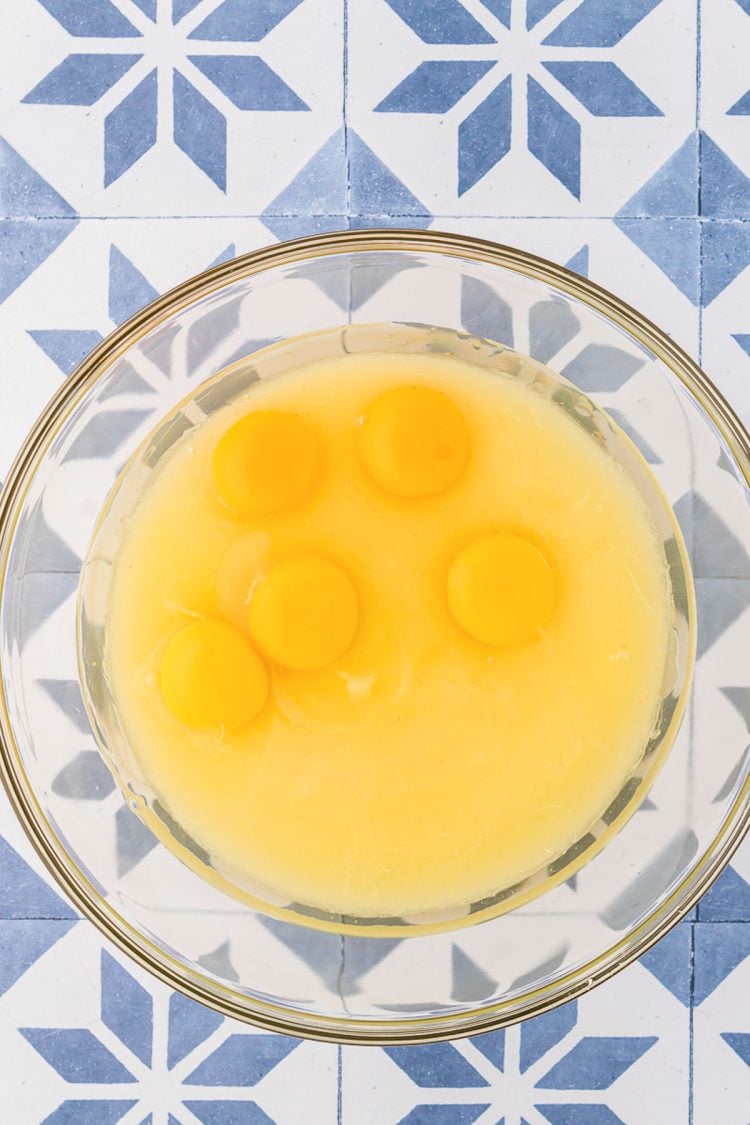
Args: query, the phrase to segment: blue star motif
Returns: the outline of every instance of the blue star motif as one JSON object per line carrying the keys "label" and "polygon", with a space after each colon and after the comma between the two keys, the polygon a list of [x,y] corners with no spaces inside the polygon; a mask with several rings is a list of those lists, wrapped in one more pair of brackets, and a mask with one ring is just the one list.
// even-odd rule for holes
{"label": "blue star motif", "polygon": [[[503,159],[513,144],[526,143],[531,154],[576,198],[581,198],[581,122],[559,100],[570,102],[569,94],[582,109],[584,128],[586,117],[635,117],[662,116],[662,110],[634,83],[611,56],[620,42],[662,0],[636,0],[624,6],[619,0],[585,0],[552,30],[547,19],[560,0],[526,0],[524,24],[519,26],[507,0],[481,0],[488,18],[481,23],[457,0],[435,0],[428,6],[416,0],[385,0],[397,14],[425,44],[470,45],[486,49],[487,58],[455,59],[438,59],[423,61],[375,107],[375,112],[446,114],[482,81],[488,90],[478,105],[462,118],[458,127],[458,195],[466,193]],[[525,106],[525,139],[514,134],[512,120],[514,102]],[[579,59],[575,48],[596,48],[595,59]]]}
{"label": "blue star motif", "polygon": [[[607,1090],[658,1041],[652,1036],[582,1036],[576,1033],[578,1014],[576,1001],[521,1024],[517,1062],[510,1064],[507,1057],[506,1033],[502,1030],[471,1038],[468,1043],[484,1057],[481,1061],[463,1052],[461,1044],[444,1043],[422,1046],[386,1048],[385,1052],[419,1090],[451,1090],[451,1106],[436,1106],[433,1101],[417,1105],[400,1123],[445,1120],[446,1124],[472,1121],[492,1105],[496,1078],[501,1074],[513,1073],[514,1089],[524,1089],[530,1118],[532,1109],[554,1125],[580,1120],[603,1125],[622,1125],[620,1118],[595,1094]],[[585,1118],[576,1095],[582,1091],[587,1091],[586,1111],[591,1115]],[[455,1097],[460,1091],[463,1115],[453,1113]],[[443,1108],[447,1111],[444,1117],[430,1115]],[[559,1058],[559,1045],[567,1048]]]}
{"label": "blue star motif", "polygon": [[46,105],[93,106],[112,89],[124,91],[122,97],[104,119],[104,185],[113,184],[161,139],[171,124],[161,119],[160,106],[170,104],[172,140],[222,191],[226,191],[227,119],[220,106],[224,98],[240,111],[309,111],[309,107],[281,77],[257,54],[254,46],[298,6],[303,0],[225,0],[197,23],[191,15],[203,0],[173,0],[170,13],[154,0],[134,0],[145,18],[138,28],[109,0],[38,0],[41,5],[77,42],[78,49],[70,53],[27,93],[23,102]]}
{"label": "blue star motif", "polygon": [[[727,110],[727,115],[746,116],[750,115],[750,88]],[[750,8],[745,0],[737,0],[737,4],[750,16]]]}
{"label": "blue star motif", "polygon": [[[45,1125],[59,1125],[74,1121],[78,1125],[105,1125],[116,1122],[137,1104],[144,1115],[154,1108],[148,1102],[149,1079],[158,1078],[156,1085],[174,1087],[176,1100],[184,1103],[199,1121],[228,1121],[240,1095],[243,1119],[256,1125],[270,1120],[257,1104],[242,1094],[256,1085],[300,1044],[298,1040],[284,1036],[231,1032],[223,1016],[176,993],[153,995],[105,950],[101,950],[101,1022],[108,1033],[105,1044],[95,1030],[78,1027],[22,1027],[19,1032],[70,1088],[70,1094],[45,1121]],[[166,1010],[158,1013],[167,1023],[166,1048],[161,1052],[154,1036],[154,1011],[161,1004]],[[75,1098],[76,1087],[86,1084],[86,1100]],[[210,1038],[214,1048],[206,1055],[204,1046]]]}

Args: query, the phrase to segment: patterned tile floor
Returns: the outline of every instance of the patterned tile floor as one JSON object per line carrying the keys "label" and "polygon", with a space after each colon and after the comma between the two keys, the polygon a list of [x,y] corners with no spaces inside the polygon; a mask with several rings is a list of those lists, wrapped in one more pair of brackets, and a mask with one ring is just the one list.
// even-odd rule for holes
{"label": "patterned tile floor", "polygon": [[[535,250],[601,282],[647,312],[699,359],[746,420],[750,420],[750,19],[749,0],[23,0],[0,0],[0,331],[4,360],[0,384],[0,480],[22,435],[56,386],[99,338],[158,292],[220,259],[279,238],[345,226],[410,225],[467,231]],[[4,802],[0,804],[0,1117],[11,1125],[317,1123],[458,1125],[470,1122],[540,1125],[746,1125],[750,1119],[750,845],[746,845],[692,917],[626,972],[581,1001],[505,1033],[424,1048],[345,1050],[249,1032],[177,996],[122,961],[49,885]],[[750,731],[750,699],[731,700]]]}

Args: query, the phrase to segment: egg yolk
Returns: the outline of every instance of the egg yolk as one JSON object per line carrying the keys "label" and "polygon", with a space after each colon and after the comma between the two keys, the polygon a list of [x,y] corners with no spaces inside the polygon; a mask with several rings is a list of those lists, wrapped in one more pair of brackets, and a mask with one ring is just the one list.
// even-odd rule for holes
{"label": "egg yolk", "polygon": [[268,674],[263,661],[247,639],[235,626],[219,620],[203,619],[191,623],[179,631],[169,642],[162,657],[159,674],[161,696],[167,708],[180,722],[195,728],[216,727],[236,728],[252,720],[262,710],[268,695]]}
{"label": "egg yolk", "polygon": [[448,605],[456,622],[473,638],[491,646],[510,647],[537,639],[554,611],[557,598],[557,577],[551,562],[537,545],[522,535],[506,532],[498,532],[475,539],[456,556],[449,569],[447,584]]}
{"label": "egg yolk", "polygon": [[360,441],[360,455],[368,473],[381,488],[394,495],[405,498],[419,498],[441,493],[454,482],[464,468],[469,450],[469,431],[465,418],[448,396],[441,392],[424,386],[402,386],[387,392],[373,402],[366,411]]}
{"label": "egg yolk", "polygon": [[241,515],[250,516],[272,515],[295,506],[305,500],[312,491],[319,477],[321,464],[321,447],[316,431],[308,422],[298,415],[284,411],[267,410],[250,413],[230,427],[217,442],[211,464],[211,475],[216,492],[227,506]]}
{"label": "egg yolk", "polygon": [[312,555],[299,555],[284,560],[259,581],[253,592],[249,608],[250,631],[256,643],[269,658],[286,668],[301,671],[322,668],[336,660],[347,650],[355,635],[359,617],[358,598],[349,576],[339,565],[325,558]]}

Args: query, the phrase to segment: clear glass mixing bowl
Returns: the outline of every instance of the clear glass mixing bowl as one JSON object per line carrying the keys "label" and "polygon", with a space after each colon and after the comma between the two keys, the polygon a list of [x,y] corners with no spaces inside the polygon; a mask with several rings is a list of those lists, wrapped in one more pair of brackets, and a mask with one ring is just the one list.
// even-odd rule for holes
{"label": "clear glass mixing bowl", "polygon": [[[668,337],[623,303],[580,277],[531,255],[462,236],[391,230],[333,234],[281,244],[217,266],[149,305],[99,345],[62,387],[27,439],[0,497],[0,668],[0,750],[4,781],[20,818],[45,862],[80,909],[135,959],[173,986],[226,1013],[276,1030],[349,1042],[416,1042],[478,1032],[534,1015],[579,994],[639,956],[685,913],[725,865],[750,821],[750,768],[745,725],[733,704],[750,686],[750,441],[743,427],[702,372]],[[653,751],[593,832],[533,880],[458,918],[395,920],[318,919],[283,901],[259,907],[198,874],[212,865],[158,809],[154,836],[135,812],[143,798],[116,786],[97,748],[80,690],[76,633],[78,577],[103,505],[119,473],[156,426],[158,434],[138,456],[144,474],[168,446],[221,400],[284,368],[285,342],[305,335],[310,347],[373,347],[372,325],[391,325],[375,335],[397,351],[425,338],[424,324],[447,331],[426,333],[434,348],[466,349],[497,364],[514,354],[482,343],[488,339],[548,365],[576,384],[565,406],[626,459],[627,445],[585,398],[590,393],[641,450],[680,522],[685,549],[663,524],[678,609],[675,649]],[[105,751],[122,758],[105,682],[97,673],[110,554],[101,549],[92,557],[82,608],[86,693]],[[164,417],[220,370],[235,373],[201,390],[196,404]],[[191,866],[159,841],[169,831]],[[696,618],[697,656],[692,689],[688,687]],[[685,576],[693,569],[695,606]],[[272,344],[256,361],[239,362]]]}

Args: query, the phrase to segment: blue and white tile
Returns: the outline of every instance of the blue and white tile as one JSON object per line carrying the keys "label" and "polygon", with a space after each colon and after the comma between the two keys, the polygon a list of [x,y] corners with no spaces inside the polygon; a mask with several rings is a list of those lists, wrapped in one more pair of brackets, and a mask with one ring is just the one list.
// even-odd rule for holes
{"label": "blue and white tile", "polygon": [[709,182],[703,189],[702,212],[706,216],[730,218],[750,217],[750,193],[745,177],[750,177],[750,74],[747,63],[750,46],[750,7],[746,0],[713,0],[701,6],[700,124],[710,142],[703,159]]}
{"label": "blue and white tile", "polygon": [[750,927],[745,923],[729,923],[718,925],[700,923],[695,926],[693,1078],[694,1090],[694,1120],[697,1125],[709,1125],[719,1121],[724,1125],[746,1125],[750,1103],[750,1008],[740,1000],[750,995]]}
{"label": "blue and white tile", "polygon": [[[0,305],[0,322],[7,339],[6,348],[11,360],[6,371],[5,390],[13,407],[0,415],[1,478],[18,443],[60,380],[101,336],[155,295],[218,260],[274,240],[275,220],[217,219],[192,220],[118,220],[71,222],[63,242],[55,244],[46,256],[23,253],[37,238],[46,250],[46,224],[57,220],[19,221],[18,267],[6,262],[6,298]],[[617,225],[606,220],[449,219],[435,220],[433,226],[495,239],[548,256],[587,274],[641,309],[695,355],[698,349],[698,319],[693,301],[698,284],[698,234],[696,220],[634,219],[648,233],[654,258],[645,255]],[[324,216],[331,228],[341,223],[339,215]],[[729,341],[742,363],[744,355],[735,340]],[[745,316],[740,294],[736,317]],[[738,369],[721,365],[726,378]],[[70,276],[77,277],[76,288],[70,287]],[[707,323],[706,343],[713,338]],[[29,262],[41,261],[31,272]]]}
{"label": "blue and white tile", "polygon": [[[290,1124],[301,1120],[322,1124],[337,1120],[338,1060],[336,1048],[258,1032],[172,993],[103,942],[91,925],[76,925],[57,941],[4,995],[0,1015],[0,1050],[3,1054],[3,1104],[13,1107],[18,1125],[40,1122],[138,1125],[150,1114],[153,1125],[244,1122]],[[45,922],[27,923],[31,942]]]}
{"label": "blue and white tile", "polygon": [[636,964],[582,999],[519,1026],[453,1043],[402,1048],[342,1050],[342,1125],[394,1125],[407,1122],[454,1123],[476,1121],[482,1125],[513,1125],[587,1121],[609,1125],[637,1121],[639,1125],[661,1125],[688,1120],[690,930],[681,927],[672,937],[667,958],[652,970]]}
{"label": "blue and white tile", "polygon": [[698,916],[701,922],[713,923],[734,922],[750,923],[750,841],[746,840],[740,847],[729,865],[701,900],[698,906]]}
{"label": "blue and white tile", "polygon": [[[3,377],[3,408],[0,412],[0,481],[4,475],[23,437],[60,382],[103,336],[158,294],[220,260],[274,241],[272,234],[256,219],[212,219],[180,220],[88,220],[71,226],[66,238],[51,249],[45,258],[34,247],[47,247],[46,228],[57,220],[17,220],[17,266],[7,259],[0,273],[6,278],[5,299],[0,302],[0,321],[6,361]],[[41,258],[35,268],[28,267]]]}
{"label": "blue and white tile", "polygon": [[[695,124],[695,6],[678,0],[650,0],[625,6],[593,0],[563,0],[545,4],[534,0],[444,0],[428,6],[403,0],[362,0],[349,11],[348,121],[352,128],[411,194],[407,215],[421,208],[436,215],[611,215],[639,190],[680,146]],[[351,199],[354,212],[379,213],[384,210],[376,189],[351,167]]]}
{"label": "blue and white tile", "polygon": [[[28,839],[4,791],[0,789],[0,854],[3,858],[0,868],[0,918],[65,918],[77,913],[50,875]],[[47,894],[48,887],[54,892],[54,897]]]}
{"label": "blue and white tile", "polygon": [[4,1009],[3,996],[54,946],[77,924],[78,916],[73,908],[40,869],[28,847],[13,845],[7,836],[0,836],[0,1014]]}
{"label": "blue and white tile", "polygon": [[[343,124],[343,3],[339,0],[199,0],[195,3],[166,0],[30,0],[20,8],[10,0],[3,0],[0,103],[5,138],[82,215],[185,215],[258,214]],[[329,171],[345,184],[343,144]]]}
{"label": "blue and white tile", "polygon": [[706,372],[728,399],[746,423],[750,423],[750,268],[750,224],[738,221],[705,221],[703,225],[703,338],[702,361]]}
{"label": "blue and white tile", "polygon": [[654,258],[645,253],[611,220],[579,219],[525,219],[510,218],[436,218],[431,225],[436,229],[450,230],[490,239],[527,250],[565,265],[597,282],[640,310],[664,329],[693,356],[698,355],[698,314],[696,302],[699,285],[699,237],[697,220],[684,218],[671,220],[659,218],[636,220],[644,233],[638,236],[651,246]]}
{"label": "blue and white tile", "polygon": [[[698,904],[698,917],[701,922],[710,923],[737,922],[750,923],[750,838],[742,843],[727,867]],[[746,740],[750,735],[750,693],[744,687],[723,686],[720,690],[721,706],[728,709],[728,717],[735,723],[736,737]],[[711,733],[711,747],[716,747],[714,727]],[[719,715],[725,713],[717,709]]]}

